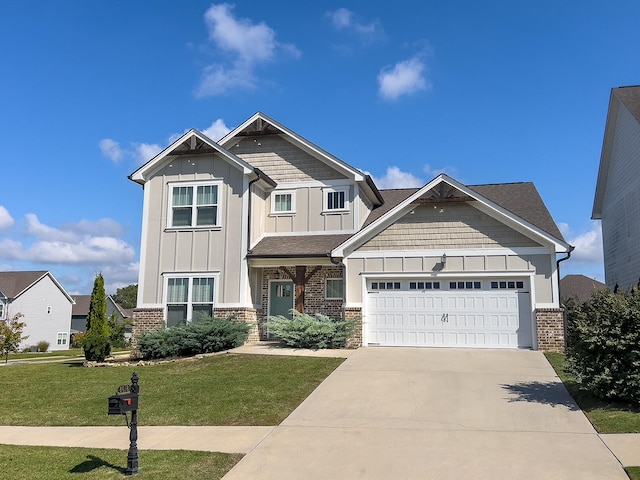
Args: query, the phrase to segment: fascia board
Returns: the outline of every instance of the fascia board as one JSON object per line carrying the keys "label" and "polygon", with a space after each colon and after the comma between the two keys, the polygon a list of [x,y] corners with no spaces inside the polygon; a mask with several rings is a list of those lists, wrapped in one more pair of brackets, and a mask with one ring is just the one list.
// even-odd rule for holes
{"label": "fascia board", "polygon": [[201,132],[195,129],[191,129],[184,134],[129,176],[131,180],[144,185],[148,178],[156,172],[163,166],[163,162],[171,153],[175,148],[194,135],[206,143],[220,154],[222,158],[239,168],[246,174],[253,172],[253,168],[248,163],[219,145]]}
{"label": "fascia board", "polygon": [[258,112],[226,135],[218,143],[227,149],[234,141],[237,134],[246,128],[257,119],[261,119],[277,128],[283,132],[288,136],[290,141],[303,150],[329,166],[337,170],[356,181],[363,181],[365,177],[363,173],[329,153],[265,114],[261,112]]}
{"label": "fascia board", "polygon": [[611,157],[611,151],[616,130],[618,113],[620,108],[620,101],[612,88],[605,126],[600,162],[599,166],[593,205],[592,212],[592,219],[601,219],[602,210]]}

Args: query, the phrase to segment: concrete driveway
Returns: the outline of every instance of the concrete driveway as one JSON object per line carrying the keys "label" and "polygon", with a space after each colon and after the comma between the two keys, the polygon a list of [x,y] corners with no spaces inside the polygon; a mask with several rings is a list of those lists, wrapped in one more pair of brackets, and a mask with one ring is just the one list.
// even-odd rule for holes
{"label": "concrete driveway", "polygon": [[252,479],[439,479],[567,479],[628,480],[620,464],[599,438],[586,418],[574,403],[541,353],[534,351],[395,348],[361,348],[352,355],[310,395],[292,414],[225,476],[225,480]]}

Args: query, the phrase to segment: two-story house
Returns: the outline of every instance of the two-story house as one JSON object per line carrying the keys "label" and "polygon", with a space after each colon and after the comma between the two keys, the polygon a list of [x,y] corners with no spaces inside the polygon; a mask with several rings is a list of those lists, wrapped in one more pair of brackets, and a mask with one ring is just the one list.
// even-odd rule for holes
{"label": "two-story house", "polygon": [[609,104],[592,214],[592,218],[601,220],[604,259],[605,281],[609,289],[614,289],[616,285],[625,290],[637,284],[640,280],[640,197],[640,86],[612,88]]}
{"label": "two-story house", "polygon": [[438,346],[562,349],[565,332],[558,295],[558,261],[571,252],[532,183],[521,183],[468,186],[442,174],[420,188],[379,190],[370,177],[262,113],[257,113],[216,143],[197,130],[190,130],[131,175],[130,179],[144,186],[144,197],[138,303],[135,315],[134,333],[193,320],[202,314],[221,316],[231,315],[254,326],[250,340],[268,339],[265,323],[269,316],[287,314],[292,308],[307,313],[361,319],[354,342],[359,345]]}

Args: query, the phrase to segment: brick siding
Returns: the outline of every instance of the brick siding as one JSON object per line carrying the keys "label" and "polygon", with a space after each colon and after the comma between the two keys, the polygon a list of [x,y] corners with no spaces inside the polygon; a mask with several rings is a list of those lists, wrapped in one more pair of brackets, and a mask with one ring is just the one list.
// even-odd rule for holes
{"label": "brick siding", "polygon": [[133,310],[132,335],[132,347],[135,351],[137,340],[136,342],[136,337],[141,334],[159,329],[165,327],[164,312],[164,308],[137,308]]}
{"label": "brick siding", "polygon": [[565,353],[565,336],[564,313],[564,309],[560,308],[536,309],[537,338],[538,340],[538,349],[542,351]]}

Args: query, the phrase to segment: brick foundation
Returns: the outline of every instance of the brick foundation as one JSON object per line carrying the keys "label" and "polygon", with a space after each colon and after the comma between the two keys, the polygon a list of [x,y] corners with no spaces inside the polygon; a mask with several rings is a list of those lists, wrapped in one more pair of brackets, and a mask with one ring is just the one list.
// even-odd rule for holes
{"label": "brick foundation", "polygon": [[362,346],[363,334],[362,313],[362,309],[358,307],[351,307],[345,308],[344,315],[345,320],[358,319],[355,327],[354,334],[347,342],[347,348],[357,348]]}
{"label": "brick foundation", "polygon": [[247,343],[252,342],[256,342],[260,340],[258,320],[256,309],[239,307],[237,308],[214,308],[214,317],[219,318],[227,318],[232,316],[235,321],[243,322],[249,324],[251,327],[247,339]]}
{"label": "brick foundation", "polygon": [[133,311],[132,334],[132,347],[135,351],[137,340],[136,342],[136,337],[141,334],[159,329],[165,327],[164,314],[164,308],[137,308]]}
{"label": "brick foundation", "polygon": [[536,321],[537,329],[538,349],[542,351],[565,353],[565,337],[564,314],[564,309],[560,308],[545,308],[536,310]]}

